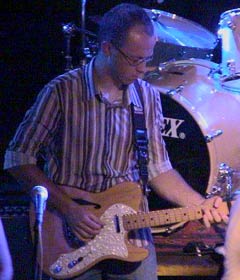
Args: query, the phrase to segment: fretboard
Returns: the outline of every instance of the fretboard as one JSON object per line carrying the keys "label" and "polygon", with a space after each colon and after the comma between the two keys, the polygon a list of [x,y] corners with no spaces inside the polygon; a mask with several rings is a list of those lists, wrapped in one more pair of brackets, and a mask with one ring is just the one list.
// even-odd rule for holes
{"label": "fretboard", "polygon": [[178,208],[162,210],[147,212],[149,213],[140,213],[124,215],[122,218],[123,218],[123,225],[126,231],[147,227],[153,227],[157,226],[166,225],[182,222],[185,222],[193,220],[198,220],[202,218],[203,214],[200,205],[199,207],[189,208],[188,207],[184,208]]}

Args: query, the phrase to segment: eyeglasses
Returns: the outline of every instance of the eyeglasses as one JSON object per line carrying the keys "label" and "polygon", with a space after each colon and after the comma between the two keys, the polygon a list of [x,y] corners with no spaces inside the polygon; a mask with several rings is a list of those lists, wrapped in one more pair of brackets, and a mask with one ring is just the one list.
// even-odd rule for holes
{"label": "eyeglasses", "polygon": [[115,46],[114,46],[125,59],[127,61],[130,66],[137,66],[141,64],[142,63],[146,63],[152,60],[153,59],[153,55],[152,55],[148,57],[139,58],[135,58],[131,57],[126,54],[119,48]]}

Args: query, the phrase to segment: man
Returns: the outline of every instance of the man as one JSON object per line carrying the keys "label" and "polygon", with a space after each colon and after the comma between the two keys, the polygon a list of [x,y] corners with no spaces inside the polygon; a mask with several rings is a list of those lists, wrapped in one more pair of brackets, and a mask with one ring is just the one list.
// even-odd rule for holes
{"label": "man", "polygon": [[[123,182],[140,182],[139,171],[133,145],[133,132],[131,102],[137,110],[144,111],[147,131],[149,159],[148,163],[149,185],[158,195],[179,205],[187,206],[202,205],[204,213],[204,221],[207,227],[214,221],[219,222],[228,218],[216,209],[222,203],[220,198],[205,199],[191,188],[171,166],[161,134],[162,114],[160,97],[159,93],[146,82],[141,80],[146,70],[146,63],[151,59],[156,39],[151,21],[143,9],[131,4],[121,4],[106,13],[102,20],[99,31],[99,51],[96,57],[82,69],[76,69],[58,77],[52,81],[42,90],[33,106],[27,113],[10,144],[5,156],[5,168],[29,190],[36,185],[43,185],[48,189],[49,195],[48,205],[54,207],[66,221],[77,238],[89,240],[99,234],[105,225],[101,219],[71,199],[63,190],[62,185],[72,186],[92,193],[98,193],[113,188]],[[132,263],[106,262],[99,264],[80,275],[77,279],[146,279],[150,280],[157,279],[156,270],[156,258],[149,230],[144,229],[132,238],[142,239],[141,244],[148,246],[149,256],[141,262]],[[37,167],[37,158],[40,153],[45,161],[44,172]],[[142,93],[143,105],[137,91],[136,79]],[[124,193],[124,187],[120,190]]]}

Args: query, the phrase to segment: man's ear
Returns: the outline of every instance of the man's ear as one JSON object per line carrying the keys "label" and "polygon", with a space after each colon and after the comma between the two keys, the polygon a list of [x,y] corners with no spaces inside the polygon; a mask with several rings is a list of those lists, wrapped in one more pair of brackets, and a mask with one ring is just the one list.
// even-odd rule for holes
{"label": "man's ear", "polygon": [[107,41],[103,41],[101,44],[101,48],[103,53],[107,56],[111,55],[112,49],[112,45],[111,43]]}

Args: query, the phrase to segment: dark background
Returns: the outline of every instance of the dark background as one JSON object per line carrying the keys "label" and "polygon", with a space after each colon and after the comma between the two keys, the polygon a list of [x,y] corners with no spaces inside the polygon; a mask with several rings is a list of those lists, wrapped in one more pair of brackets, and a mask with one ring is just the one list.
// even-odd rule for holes
{"label": "dark background", "polygon": [[[72,22],[81,27],[81,1],[60,0],[22,1],[3,1],[1,14],[0,47],[1,90],[0,95],[1,106],[0,115],[0,178],[1,182],[0,189],[0,210],[3,211],[2,205],[11,205],[15,204],[14,191],[19,188],[2,169],[4,152],[19,123],[23,117],[25,112],[33,102],[40,89],[51,79],[64,72],[66,64],[64,57],[65,45],[66,41],[62,29],[62,24]],[[227,10],[238,8],[239,1],[235,0],[230,1],[222,0],[166,0],[160,4],[155,1],[127,1],[138,4],[145,8],[161,10],[175,14],[188,20],[192,20],[217,36],[220,15]],[[28,220],[24,215],[10,215],[4,220],[15,267],[16,279],[30,279],[31,255],[31,247],[29,241]],[[93,1],[86,1],[86,28],[90,31],[96,33],[98,25],[91,18],[99,19],[106,10],[123,1]],[[78,66],[80,59],[79,51],[81,44],[81,34],[76,34],[72,41],[72,53],[74,66]],[[221,59],[221,46],[219,42],[213,53],[213,61],[220,63]],[[21,199],[21,204],[25,205],[25,196]],[[21,205],[20,212],[25,210]],[[19,203],[19,196],[15,201]]]}

